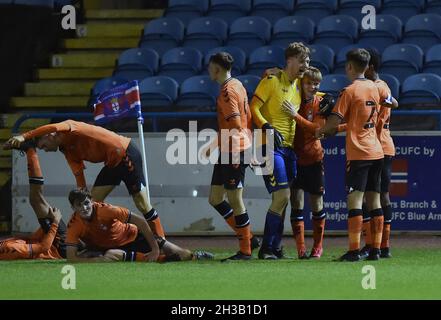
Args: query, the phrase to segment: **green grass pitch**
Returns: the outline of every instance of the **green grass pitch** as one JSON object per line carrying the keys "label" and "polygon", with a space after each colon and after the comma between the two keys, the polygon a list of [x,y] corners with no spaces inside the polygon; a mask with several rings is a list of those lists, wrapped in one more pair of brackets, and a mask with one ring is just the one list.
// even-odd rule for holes
{"label": "green grass pitch", "polygon": [[[234,252],[230,250],[213,250],[216,254],[216,261],[196,261],[161,264],[133,263],[117,263],[75,264],[76,274],[76,290],[64,290],[61,285],[64,275],[61,271],[66,261],[24,261],[0,262],[0,299],[168,299],[334,299],[441,299],[441,293],[441,249],[423,249],[397,248],[393,250],[394,258],[372,262],[366,261],[353,263],[332,261],[344,252],[344,248],[327,249],[322,259],[302,261],[297,260],[261,261],[257,260],[222,263],[218,260]],[[362,269],[363,265],[373,265],[376,271],[376,289],[365,290],[362,286]],[[292,250],[288,254],[295,255]]]}

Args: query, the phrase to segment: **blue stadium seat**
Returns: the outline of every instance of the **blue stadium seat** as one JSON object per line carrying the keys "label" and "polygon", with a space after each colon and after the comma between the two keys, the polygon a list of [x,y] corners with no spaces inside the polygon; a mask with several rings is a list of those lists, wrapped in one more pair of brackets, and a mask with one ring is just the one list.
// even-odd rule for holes
{"label": "blue stadium seat", "polygon": [[424,73],[434,73],[440,75],[441,75],[441,44],[437,44],[429,49],[426,54],[425,59],[423,70]]}
{"label": "blue stadium seat", "polygon": [[185,39],[182,46],[187,47],[192,47],[198,49],[203,54],[204,54],[214,47],[222,46],[223,42],[227,37],[228,30],[228,26],[226,22],[219,18],[213,17],[203,17],[192,20],[187,27]]}
{"label": "blue stadium seat", "polygon": [[186,25],[192,20],[199,17],[203,16],[206,11],[208,10],[209,0],[168,0],[168,7],[164,13],[164,17],[173,17],[178,18]]}
{"label": "blue stadium seat", "polygon": [[358,22],[353,18],[349,16],[339,15],[335,15],[324,18],[320,21],[317,27],[317,31],[315,39],[314,44],[322,44],[327,45],[336,52],[341,48],[347,45],[352,44],[358,35]]}
{"label": "blue stadium seat", "polygon": [[201,70],[202,66],[202,54],[197,49],[184,47],[177,47],[166,52],[162,57],[158,75],[164,76],[168,76],[176,80],[180,84],[186,79],[193,76],[198,74]]}
{"label": "blue stadium seat", "polygon": [[278,46],[266,46],[255,49],[250,55],[247,70],[247,74],[253,74],[259,76],[263,74],[264,70],[269,68],[276,67],[283,68],[285,62],[284,49]]}
{"label": "blue stadium seat", "polygon": [[54,7],[54,0],[13,0],[14,4],[19,5],[39,6],[47,7],[52,8]]}
{"label": "blue stadium seat", "polygon": [[273,24],[279,19],[289,15],[293,11],[294,7],[294,0],[254,0],[250,15],[255,16],[260,16],[265,18]]}
{"label": "blue stadium seat", "polygon": [[233,21],[241,17],[247,16],[251,9],[251,0],[211,0],[210,6],[206,15],[207,16],[217,17],[222,19],[230,25]]}
{"label": "blue stadium seat", "polygon": [[362,11],[363,6],[368,5],[372,5],[378,11],[381,6],[381,0],[340,0],[339,10],[338,10],[337,14],[342,15],[347,15],[351,16],[357,20],[359,24],[361,24],[363,17],[367,14],[363,14]]}
{"label": "blue stadium seat", "polygon": [[441,15],[441,0],[427,0],[427,3],[425,13],[432,13]]}
{"label": "blue stadium seat", "polygon": [[396,17],[392,15],[376,15],[376,29],[360,29],[359,39],[358,43],[370,47],[374,47],[381,53],[387,47],[398,42],[401,38],[402,34],[402,24],[401,20]]}
{"label": "blue stadium seat", "polygon": [[383,0],[383,4],[381,14],[389,14],[397,16],[401,20],[404,25],[409,18],[420,13],[424,5],[424,0]]}
{"label": "blue stadium seat", "polygon": [[330,75],[325,75],[322,80],[320,86],[320,91],[331,94],[335,97],[337,97],[342,89],[351,84],[350,83],[349,79],[344,75],[338,74],[328,74]]}
{"label": "blue stadium seat", "polygon": [[310,43],[314,36],[314,32],[315,26],[313,21],[309,18],[301,16],[287,16],[279,20],[274,24],[272,38],[270,44],[273,45],[278,45],[285,48],[287,47],[289,43],[296,42]]}
{"label": "blue stadium seat", "polygon": [[247,75],[242,75],[237,77],[238,80],[241,81],[247,92],[248,98],[250,102],[254,94],[255,90],[261,79],[259,76],[245,74]]}
{"label": "blue stadium seat", "polygon": [[140,43],[140,47],[145,47],[154,49],[161,56],[167,51],[180,45],[180,44],[184,37],[184,26],[182,22],[178,19],[174,18],[158,18],[160,19],[155,19],[147,23],[144,27],[144,32]]}
{"label": "blue stadium seat", "polygon": [[406,105],[411,104],[417,104],[421,105],[428,104],[433,105],[439,107],[441,100],[441,78],[439,75],[427,73],[423,73],[410,76],[403,82],[402,86],[402,90],[400,98],[400,104]]}
{"label": "blue stadium seat", "polygon": [[116,77],[111,76],[113,77],[109,77],[98,80],[95,84],[91,90],[91,93],[92,97],[97,97],[102,93],[112,88],[125,83],[128,82],[126,79],[119,77],[114,76]]}
{"label": "blue stadium seat", "polygon": [[234,61],[232,69],[232,75],[234,76],[239,75],[243,73],[246,67],[246,56],[245,52],[241,49],[240,48],[231,46],[231,47],[225,46],[227,47],[218,47],[210,50],[205,56],[204,63],[205,67],[203,73],[208,73],[207,68],[211,55],[212,55],[218,52],[223,52],[221,51],[227,52],[233,57]]}
{"label": "blue stadium seat", "polygon": [[415,16],[411,17],[406,24],[404,30],[404,35],[402,41],[404,43],[410,43],[418,45],[423,51],[427,51],[431,47],[436,44],[441,43],[441,16],[437,14],[422,14]]}
{"label": "blue stadium seat", "polygon": [[293,14],[297,16],[304,16],[308,17],[313,20],[316,25],[318,24],[320,20],[324,18],[333,14],[337,8],[338,0],[297,0]]}
{"label": "blue stadium seat", "polygon": [[150,77],[143,80],[139,83],[139,87],[141,100],[143,107],[165,107],[173,105],[177,99],[178,95],[178,83],[173,79],[169,77],[161,76],[156,76],[154,77]]}
{"label": "blue stadium seat", "polygon": [[310,65],[311,65],[321,70],[322,75],[325,75],[331,73],[334,67],[334,59],[335,55],[332,49],[325,45],[310,45],[311,56],[310,57]]}
{"label": "blue stadium seat", "polygon": [[154,75],[158,71],[159,61],[159,56],[154,50],[145,48],[133,48],[125,51],[119,56],[117,66],[114,75],[129,80],[140,80]]}
{"label": "blue stadium seat", "polygon": [[421,70],[423,63],[423,54],[422,50],[418,46],[411,44],[396,44],[386,48],[382,55],[382,65],[380,69],[382,73],[386,73],[393,74],[402,83],[409,76],[419,72]]}
{"label": "blue stadium seat", "polygon": [[343,47],[339,50],[336,56],[335,67],[333,73],[336,74],[345,74],[345,72],[346,54],[351,50],[357,48],[367,48],[362,45],[358,44],[354,44]]}
{"label": "blue stadium seat", "polygon": [[271,24],[265,18],[259,17],[246,17],[240,18],[234,21],[230,27],[229,38],[227,44],[229,46],[236,46],[241,48],[248,55],[255,49],[259,47],[263,46],[269,41],[271,32]]}
{"label": "blue stadium seat", "polygon": [[210,80],[209,76],[196,76],[187,79],[182,83],[179,96],[176,105],[180,107],[216,107],[216,100],[219,93],[219,89],[220,87],[218,83]]}
{"label": "blue stadium seat", "polygon": [[391,91],[392,96],[397,99],[399,99],[400,87],[400,83],[398,79],[394,76],[390,74],[379,74],[380,79],[386,82],[388,85]]}

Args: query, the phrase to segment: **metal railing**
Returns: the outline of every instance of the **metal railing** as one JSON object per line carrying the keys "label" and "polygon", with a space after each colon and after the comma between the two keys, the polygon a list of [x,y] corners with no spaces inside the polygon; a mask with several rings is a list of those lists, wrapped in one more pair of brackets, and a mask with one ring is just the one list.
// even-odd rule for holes
{"label": "metal railing", "polygon": [[[171,119],[205,119],[216,118],[216,112],[142,112],[143,116],[145,120],[148,119],[152,120],[152,125],[154,133],[158,131],[158,119],[162,119],[166,118]],[[18,118],[12,129],[12,133],[17,134],[22,123],[29,119],[44,119],[48,118],[53,119],[86,119],[93,120],[93,115],[90,113],[31,113],[29,114],[25,114]],[[438,128],[441,132],[441,110],[397,110],[392,112],[393,115],[416,116],[437,116],[439,121]]]}

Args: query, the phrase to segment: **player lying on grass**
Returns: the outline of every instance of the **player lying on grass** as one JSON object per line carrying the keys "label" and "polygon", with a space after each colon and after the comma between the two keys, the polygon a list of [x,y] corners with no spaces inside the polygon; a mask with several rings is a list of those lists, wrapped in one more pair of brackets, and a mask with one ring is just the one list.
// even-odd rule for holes
{"label": "player lying on grass", "polygon": [[[252,236],[249,216],[243,200],[243,192],[246,169],[248,165],[245,161],[245,153],[250,151],[252,140],[251,132],[252,128],[251,114],[248,103],[247,93],[241,82],[230,75],[233,63],[233,58],[229,53],[221,52],[211,55],[208,69],[211,80],[218,82],[221,86],[221,90],[217,100],[217,114],[219,130],[218,134],[219,158],[213,169],[209,199],[209,203],[221,215],[236,234],[239,241],[239,252],[225,260],[249,260],[253,249],[259,246],[258,239]],[[206,152],[207,158],[211,152],[209,147]]]}
{"label": "player lying on grass", "polygon": [[76,179],[78,188],[86,188],[86,182],[84,174],[84,161],[96,163],[104,162],[104,166],[96,179],[91,192],[95,201],[103,201],[113,189],[123,180],[137,207],[142,213],[156,235],[164,237],[164,232],[158,214],[149,202],[143,189],[146,184],[142,168],[142,159],[139,150],[131,139],[97,126],[71,120],[58,123],[46,125],[9,139],[6,145],[12,148],[19,148],[23,142],[34,140],[34,144],[40,149],[53,152],[60,150],[64,155]]}
{"label": "player lying on grass", "polygon": [[41,170],[37,153],[34,148],[30,148],[22,151],[26,153],[28,168],[28,174],[30,187],[29,196],[29,201],[36,215],[41,227],[29,238],[18,238],[16,237],[5,240],[0,243],[0,259],[5,259],[9,260],[18,259],[58,259],[66,257],[65,239],[66,233],[66,226],[63,221],[59,210],[51,207],[44,197],[43,192],[44,179]]}
{"label": "player lying on grass", "polygon": [[[389,189],[391,178],[391,174],[392,160],[395,155],[395,146],[390,131],[390,126],[391,108],[387,106],[381,105],[376,126],[377,134],[383,149],[384,157],[383,167],[381,173],[381,186],[380,201],[384,216],[384,222],[381,243],[381,248],[380,258],[391,258],[390,250],[390,246],[389,242],[392,216],[392,210],[389,195]],[[381,63],[381,56],[375,49],[367,49],[370,55],[370,59],[369,66],[365,73],[366,78],[373,81],[378,86],[391,93],[391,91],[386,82],[379,78],[379,70]],[[367,210],[363,210],[363,232],[365,236],[365,246],[361,249],[360,254],[362,257],[367,257],[372,246],[371,223],[371,218]],[[392,108],[397,108],[398,104],[394,98],[392,101]]]}
{"label": "player lying on grass", "polygon": [[[67,252],[67,260],[71,262],[96,262],[113,260],[159,262],[199,259],[213,259],[213,254],[201,251],[192,253],[190,250],[184,249],[158,236],[154,236],[148,224],[144,218],[135,214],[124,208],[93,201],[90,193],[83,189],[74,189],[69,194],[69,201],[74,212],[68,224],[66,240]],[[94,252],[103,252],[103,255],[87,257],[79,254],[78,247],[82,241],[88,249]]]}
{"label": "player lying on grass", "polygon": [[29,237],[14,237],[0,240],[0,260],[38,259],[60,259],[64,258],[60,254],[59,246],[55,240],[59,223],[61,220],[61,214],[59,209],[50,207],[45,217],[51,221],[50,228],[46,234],[41,227]]}
{"label": "player lying on grass", "polygon": [[379,259],[381,241],[383,226],[383,214],[380,201],[381,173],[384,155],[382,147],[377,135],[376,126],[380,104],[391,102],[390,92],[377,87],[375,83],[365,78],[364,74],[368,67],[370,56],[366,49],[354,49],[348,52],[345,68],[346,73],[352,84],[342,90],[332,114],[328,118],[325,125],[316,132],[316,137],[335,135],[342,120],[346,120],[347,124],[346,145],[346,155],[347,159],[346,172],[346,183],[348,194],[347,202],[348,212],[349,251],[340,257],[340,261],[360,261],[360,238],[363,224],[362,209],[363,198],[366,192],[366,203],[372,219],[372,236],[374,240],[372,248],[367,259],[372,260]]}
{"label": "player lying on grass", "polygon": [[290,184],[296,176],[296,157],[293,147],[293,141],[295,133],[295,121],[281,110],[283,101],[288,100],[298,109],[301,103],[300,80],[309,64],[309,49],[301,43],[291,43],[285,51],[286,68],[276,75],[271,75],[262,79],[256,89],[250,106],[254,122],[257,127],[268,131],[274,135],[274,146],[266,147],[268,156],[274,156],[274,163],[272,174],[265,175],[264,179],[267,190],[272,196],[272,201],[266,215],[263,241],[259,254],[259,259],[275,259],[284,257],[281,245],[283,229],[284,213],[290,198]]}

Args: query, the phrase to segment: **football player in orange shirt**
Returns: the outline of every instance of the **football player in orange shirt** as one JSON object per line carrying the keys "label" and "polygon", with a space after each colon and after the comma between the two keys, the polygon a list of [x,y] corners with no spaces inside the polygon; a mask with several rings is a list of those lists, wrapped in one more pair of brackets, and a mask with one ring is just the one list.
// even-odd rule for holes
{"label": "football player in orange shirt", "polygon": [[113,189],[123,180],[137,207],[141,211],[154,233],[161,237],[165,236],[158,214],[149,202],[142,188],[147,184],[143,173],[141,154],[133,141],[129,138],[117,134],[101,127],[71,120],[58,123],[45,125],[9,139],[5,146],[18,149],[26,141],[34,141],[37,147],[46,151],[55,152],[59,150],[63,153],[76,179],[78,188],[86,188],[86,182],[84,174],[84,161],[95,163],[103,162],[104,166],[96,179],[91,192],[94,200],[103,201]]}

